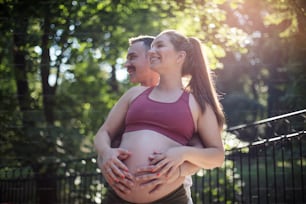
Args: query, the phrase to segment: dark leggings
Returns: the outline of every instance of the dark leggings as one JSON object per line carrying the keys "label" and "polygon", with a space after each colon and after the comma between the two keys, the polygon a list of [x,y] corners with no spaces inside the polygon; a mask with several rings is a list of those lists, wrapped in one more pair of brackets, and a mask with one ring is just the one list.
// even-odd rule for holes
{"label": "dark leggings", "polygon": [[[158,201],[151,202],[151,204],[187,204],[188,202],[188,198],[186,194],[186,190],[184,189],[183,185],[181,186],[171,193],[162,198],[157,200]],[[133,203],[124,200],[117,195],[113,189],[109,188],[106,194],[106,196],[102,203],[105,204],[131,204]]]}

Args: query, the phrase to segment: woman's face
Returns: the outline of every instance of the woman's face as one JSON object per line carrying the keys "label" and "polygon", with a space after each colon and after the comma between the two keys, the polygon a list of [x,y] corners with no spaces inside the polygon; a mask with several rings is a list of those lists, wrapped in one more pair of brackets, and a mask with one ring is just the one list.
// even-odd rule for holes
{"label": "woman's face", "polygon": [[150,61],[150,65],[151,69],[152,69],[159,72],[159,73],[163,73],[164,71],[163,70],[171,69],[173,67],[177,67],[177,62],[178,54],[170,40],[169,36],[167,34],[163,34],[161,35],[156,37],[154,41],[152,43],[151,48],[148,52]]}

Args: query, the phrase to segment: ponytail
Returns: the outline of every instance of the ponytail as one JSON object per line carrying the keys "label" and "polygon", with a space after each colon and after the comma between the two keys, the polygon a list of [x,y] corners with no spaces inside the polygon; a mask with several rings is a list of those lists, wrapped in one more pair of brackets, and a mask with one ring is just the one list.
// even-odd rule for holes
{"label": "ponytail", "polygon": [[190,37],[192,38],[188,38],[190,46],[188,51],[187,58],[183,66],[182,75],[190,75],[190,79],[189,83],[186,88],[190,90],[199,104],[203,113],[206,109],[206,104],[209,104],[212,108],[215,114],[220,128],[222,128],[225,121],[223,110],[218,98],[214,82],[211,75],[210,70],[208,67],[207,62],[203,53],[200,41],[196,38]]}

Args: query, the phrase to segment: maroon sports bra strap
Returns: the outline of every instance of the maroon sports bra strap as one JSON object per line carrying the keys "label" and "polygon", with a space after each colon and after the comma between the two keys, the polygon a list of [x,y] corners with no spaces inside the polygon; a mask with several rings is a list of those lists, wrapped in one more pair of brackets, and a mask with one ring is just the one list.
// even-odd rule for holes
{"label": "maroon sports bra strap", "polygon": [[187,102],[188,105],[189,103],[189,97],[190,93],[189,93],[185,91],[184,90],[182,98],[185,102]]}

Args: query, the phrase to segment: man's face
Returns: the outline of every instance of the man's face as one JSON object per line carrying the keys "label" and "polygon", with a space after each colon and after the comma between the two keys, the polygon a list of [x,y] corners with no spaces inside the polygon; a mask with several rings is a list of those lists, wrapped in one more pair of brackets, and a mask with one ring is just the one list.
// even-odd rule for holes
{"label": "man's face", "polygon": [[152,71],[150,68],[149,61],[147,57],[147,51],[143,42],[135,42],[129,47],[126,59],[127,59],[125,66],[126,67],[129,74],[130,80],[133,83],[141,83],[146,81]]}

